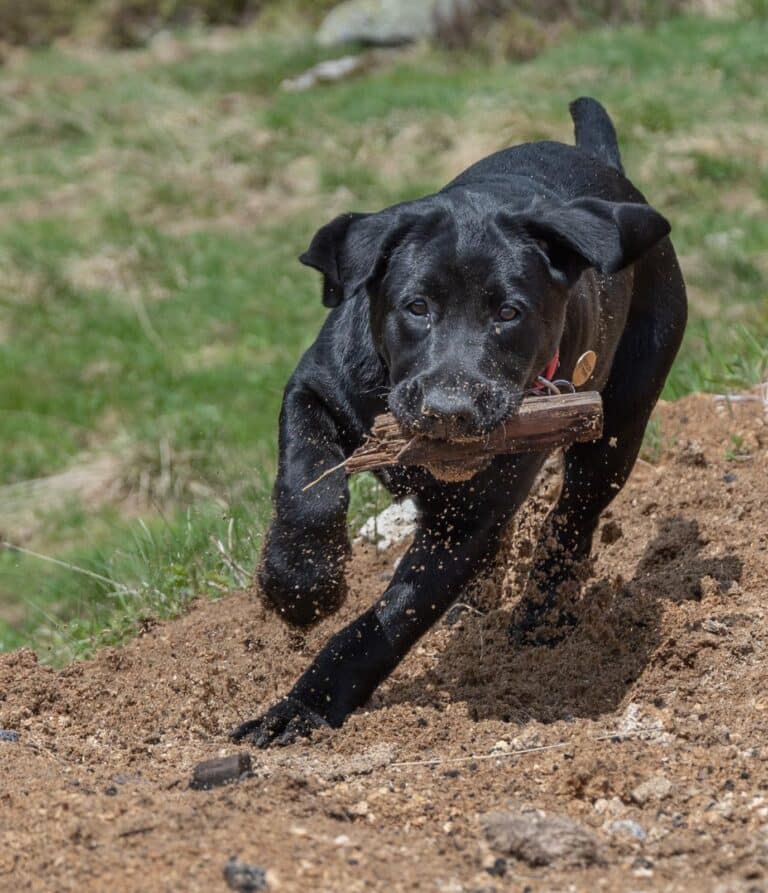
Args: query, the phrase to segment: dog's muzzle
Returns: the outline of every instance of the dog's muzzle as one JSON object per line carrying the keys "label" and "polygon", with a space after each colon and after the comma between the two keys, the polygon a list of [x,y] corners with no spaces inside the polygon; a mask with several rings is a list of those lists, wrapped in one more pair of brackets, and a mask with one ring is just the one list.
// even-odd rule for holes
{"label": "dog's muzzle", "polygon": [[512,414],[521,403],[515,392],[507,391],[495,382],[446,383],[422,378],[417,378],[402,383],[394,388],[390,395],[390,409],[406,431],[438,439],[449,439],[480,437],[490,432]]}

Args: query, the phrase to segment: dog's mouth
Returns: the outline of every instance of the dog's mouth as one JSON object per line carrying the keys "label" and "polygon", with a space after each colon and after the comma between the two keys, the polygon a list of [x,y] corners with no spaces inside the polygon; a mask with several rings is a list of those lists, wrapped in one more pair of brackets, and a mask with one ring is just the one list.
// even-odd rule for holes
{"label": "dog's mouth", "polygon": [[[423,413],[414,411],[412,401],[397,399],[401,394],[394,393],[390,395],[390,408],[406,438],[429,442],[434,445],[435,455],[420,463],[435,479],[445,482],[461,482],[470,480],[490,466],[495,456],[483,449],[483,444],[496,429],[515,416],[522,402],[524,393],[521,389],[504,393],[504,401],[497,401],[490,412],[483,412],[484,407],[476,407],[472,425],[459,428],[448,420],[425,417]],[[448,449],[445,457],[440,456],[439,444],[474,444],[479,445],[476,452],[463,451],[462,459],[452,459]]]}
{"label": "dog's mouth", "polygon": [[498,402],[491,411],[483,411],[483,407],[478,407],[470,424],[456,424],[455,420],[448,418],[431,417],[413,406],[410,401],[399,399],[400,395],[395,392],[390,393],[389,409],[397,420],[404,435],[409,438],[417,437],[432,441],[458,443],[482,442],[494,431],[517,414],[522,403],[525,391],[515,390],[507,393],[503,402]]}

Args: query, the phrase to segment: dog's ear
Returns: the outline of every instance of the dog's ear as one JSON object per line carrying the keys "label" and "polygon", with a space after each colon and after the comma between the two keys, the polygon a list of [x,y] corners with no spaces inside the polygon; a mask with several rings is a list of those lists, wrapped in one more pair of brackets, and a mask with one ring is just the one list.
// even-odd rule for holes
{"label": "dog's ear", "polygon": [[323,302],[326,307],[335,307],[361,287],[365,287],[370,297],[375,295],[386,273],[390,258],[407,234],[418,240],[427,240],[433,233],[440,211],[428,213],[412,211],[406,204],[372,214],[352,213],[343,214],[321,228],[314,237],[308,249],[298,260],[320,271],[324,275]]}
{"label": "dog's ear", "polygon": [[313,238],[308,249],[299,258],[300,262],[317,270],[323,274],[324,280],[322,301],[326,307],[336,307],[341,303],[344,297],[343,268],[348,236],[351,228],[358,222],[373,215],[358,213],[344,213],[319,229]]}
{"label": "dog's ear", "polygon": [[543,202],[526,211],[510,213],[503,211],[496,218],[497,225],[505,232],[522,230],[539,242],[547,258],[553,278],[565,285],[572,286],[586,268],[593,267],[603,273],[615,273],[635,262],[670,232],[670,225],[663,216],[646,204],[610,202],[594,198],[582,198],[559,204]]}

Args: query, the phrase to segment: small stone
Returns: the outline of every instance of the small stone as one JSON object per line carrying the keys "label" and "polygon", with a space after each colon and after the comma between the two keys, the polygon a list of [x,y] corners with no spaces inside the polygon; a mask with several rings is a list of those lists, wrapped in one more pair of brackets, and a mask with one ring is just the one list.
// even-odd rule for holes
{"label": "small stone", "polygon": [[13,730],[8,730],[0,729],[0,741],[11,743],[17,743],[20,739],[20,732]]}
{"label": "small stone", "polygon": [[706,632],[720,636],[728,634],[728,625],[714,618],[708,618],[701,622],[701,628]]}
{"label": "small stone", "polygon": [[615,796],[609,799],[603,798],[599,798],[594,802],[593,807],[594,811],[599,815],[615,815],[627,810],[624,804],[619,797]]}
{"label": "small stone", "polygon": [[444,620],[445,625],[450,627],[456,625],[468,611],[467,605],[462,604],[454,604],[445,615]]}
{"label": "small stone", "polygon": [[505,859],[501,857],[497,857],[493,862],[486,870],[491,876],[502,877],[506,874],[507,868],[507,863]]}
{"label": "small stone", "polygon": [[486,837],[491,847],[502,854],[516,858],[533,867],[538,867],[556,863],[561,866],[594,864],[599,861],[597,840],[593,834],[569,818],[561,816],[550,816],[539,810],[529,809],[520,811],[500,811],[488,813],[481,817]]}
{"label": "small stone", "polygon": [[620,819],[612,821],[608,826],[609,833],[616,835],[625,835],[630,836],[640,841],[646,840],[647,834],[646,830],[638,823],[629,819]]}
{"label": "small stone", "polygon": [[701,578],[699,582],[700,597],[703,599],[716,597],[721,593],[721,586],[719,581],[710,575],[705,574]]}
{"label": "small stone", "polygon": [[342,834],[335,837],[333,841],[336,846],[348,846],[350,843],[350,839],[347,834]]}
{"label": "small stone", "polygon": [[682,464],[692,467],[706,467],[708,463],[705,454],[701,445],[698,441],[694,440],[682,443],[678,457],[678,461]]}
{"label": "small stone", "polygon": [[348,812],[352,817],[364,817],[368,815],[369,811],[369,806],[366,800],[362,800],[349,807]]}
{"label": "small stone", "polygon": [[618,522],[612,520],[605,523],[602,528],[601,533],[601,542],[609,545],[614,543],[620,539],[623,535],[623,531]]}
{"label": "small stone", "polygon": [[491,749],[491,753],[507,753],[510,749],[510,745],[508,741],[500,740],[495,743]]}
{"label": "small stone", "polygon": [[662,776],[653,776],[633,789],[631,793],[631,797],[634,802],[641,806],[653,801],[660,801],[666,798],[671,792],[673,786],[671,782]]}
{"label": "small stone", "polygon": [[226,864],[224,870],[224,878],[230,889],[247,893],[257,893],[267,889],[267,871],[259,866],[239,862],[235,857],[231,857]]}

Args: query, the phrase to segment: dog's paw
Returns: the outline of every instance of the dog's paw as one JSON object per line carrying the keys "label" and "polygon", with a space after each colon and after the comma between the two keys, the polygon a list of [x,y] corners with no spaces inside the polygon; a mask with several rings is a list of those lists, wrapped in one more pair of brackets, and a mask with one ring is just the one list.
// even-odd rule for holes
{"label": "dog's paw", "polygon": [[308,628],[338,610],[344,602],[347,592],[346,580],[342,577],[328,575],[319,580],[306,581],[304,573],[276,576],[272,571],[262,570],[258,576],[264,603],[292,627]]}
{"label": "dog's paw", "polygon": [[307,543],[297,548],[272,538],[265,550],[263,561],[258,574],[261,591],[265,603],[288,623],[298,627],[308,627],[338,610],[345,600],[347,589],[345,577],[345,566],[349,553],[349,545],[345,542],[335,548],[328,542],[324,548],[316,548]]}
{"label": "dog's paw", "polygon": [[273,745],[284,746],[294,743],[298,738],[309,737],[314,729],[330,727],[329,723],[321,716],[293,697],[285,697],[260,718],[243,723],[229,734],[234,741],[245,741],[263,749]]}

